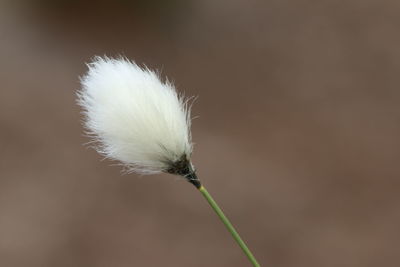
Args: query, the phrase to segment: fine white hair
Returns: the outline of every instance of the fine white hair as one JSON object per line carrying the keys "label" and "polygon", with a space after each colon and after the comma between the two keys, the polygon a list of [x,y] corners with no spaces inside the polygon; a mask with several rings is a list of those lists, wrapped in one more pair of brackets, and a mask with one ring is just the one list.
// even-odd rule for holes
{"label": "fine white hair", "polygon": [[119,161],[125,166],[128,172],[137,172],[145,174],[167,172],[173,164],[182,160],[189,161],[192,150],[190,127],[190,107],[186,99],[177,93],[173,85],[168,81],[162,82],[158,74],[147,68],[142,68],[133,62],[123,58],[115,59],[104,57],[95,57],[92,63],[87,64],[89,69],[86,75],[81,78],[82,89],[78,91],[78,104],[82,107],[84,115],[84,124],[95,145],[96,150],[107,158]]}

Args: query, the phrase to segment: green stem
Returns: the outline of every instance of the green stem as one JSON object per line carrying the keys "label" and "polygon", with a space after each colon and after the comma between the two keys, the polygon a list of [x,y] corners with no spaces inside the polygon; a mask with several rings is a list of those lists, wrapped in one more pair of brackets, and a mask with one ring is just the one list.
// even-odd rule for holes
{"label": "green stem", "polygon": [[217,214],[228,230],[241,248],[248,258],[252,264],[253,266],[258,267],[260,266],[256,259],[239,235],[233,226],[218,205],[211,196],[206,189],[202,186],[198,188],[199,190],[206,199],[210,205]]}

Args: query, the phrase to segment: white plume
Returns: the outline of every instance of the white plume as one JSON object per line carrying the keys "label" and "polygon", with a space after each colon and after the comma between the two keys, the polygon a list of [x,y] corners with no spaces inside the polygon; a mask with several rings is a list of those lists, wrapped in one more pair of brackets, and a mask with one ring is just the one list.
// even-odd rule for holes
{"label": "white plume", "polygon": [[134,171],[142,173],[156,173],[168,170],[175,163],[183,159],[189,160],[192,150],[190,130],[190,108],[187,102],[183,97],[178,95],[173,85],[168,82],[163,83],[155,72],[146,68],[142,68],[126,59],[115,59],[96,57],[93,62],[88,64],[89,71],[81,80],[82,88],[78,93],[78,103],[83,109],[85,117],[84,124],[95,144],[96,150],[107,158],[120,161],[126,166],[128,171]]}

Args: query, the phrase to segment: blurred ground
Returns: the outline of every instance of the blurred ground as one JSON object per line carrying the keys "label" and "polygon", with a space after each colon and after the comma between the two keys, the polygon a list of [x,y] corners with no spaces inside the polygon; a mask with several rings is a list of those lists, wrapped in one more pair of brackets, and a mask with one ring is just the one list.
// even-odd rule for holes
{"label": "blurred ground", "polygon": [[175,81],[179,90],[198,97],[192,114],[201,116],[193,122],[193,134],[196,144],[194,158],[201,179],[224,209],[263,266],[329,267],[338,266],[399,266],[400,184],[400,106],[399,76],[400,66],[400,3],[396,1],[182,1],[51,1],[38,1],[1,1],[0,9],[0,266],[15,267],[73,266],[80,267],[169,266],[248,266],[246,259],[198,192],[184,181],[167,175],[140,177],[133,175],[121,176],[119,168],[82,145],[88,141],[82,134],[79,110],[75,103],[75,91],[79,86],[78,76],[85,72],[85,62],[95,55],[123,55],[157,69]]}

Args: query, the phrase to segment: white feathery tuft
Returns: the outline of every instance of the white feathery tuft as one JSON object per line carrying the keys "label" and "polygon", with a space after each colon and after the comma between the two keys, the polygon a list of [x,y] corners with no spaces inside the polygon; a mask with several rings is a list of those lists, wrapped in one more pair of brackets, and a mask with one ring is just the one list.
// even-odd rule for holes
{"label": "white feathery tuft", "polygon": [[190,128],[190,108],[187,101],[177,93],[173,85],[167,81],[162,82],[156,72],[141,67],[126,59],[112,59],[105,57],[96,57],[93,62],[88,64],[89,71],[81,80],[82,87],[78,94],[78,103],[82,108],[85,116],[84,124],[95,145],[96,150],[107,158],[122,162],[129,172],[137,172],[145,174],[164,172],[169,170],[173,164],[183,159],[188,162],[192,151]]}

